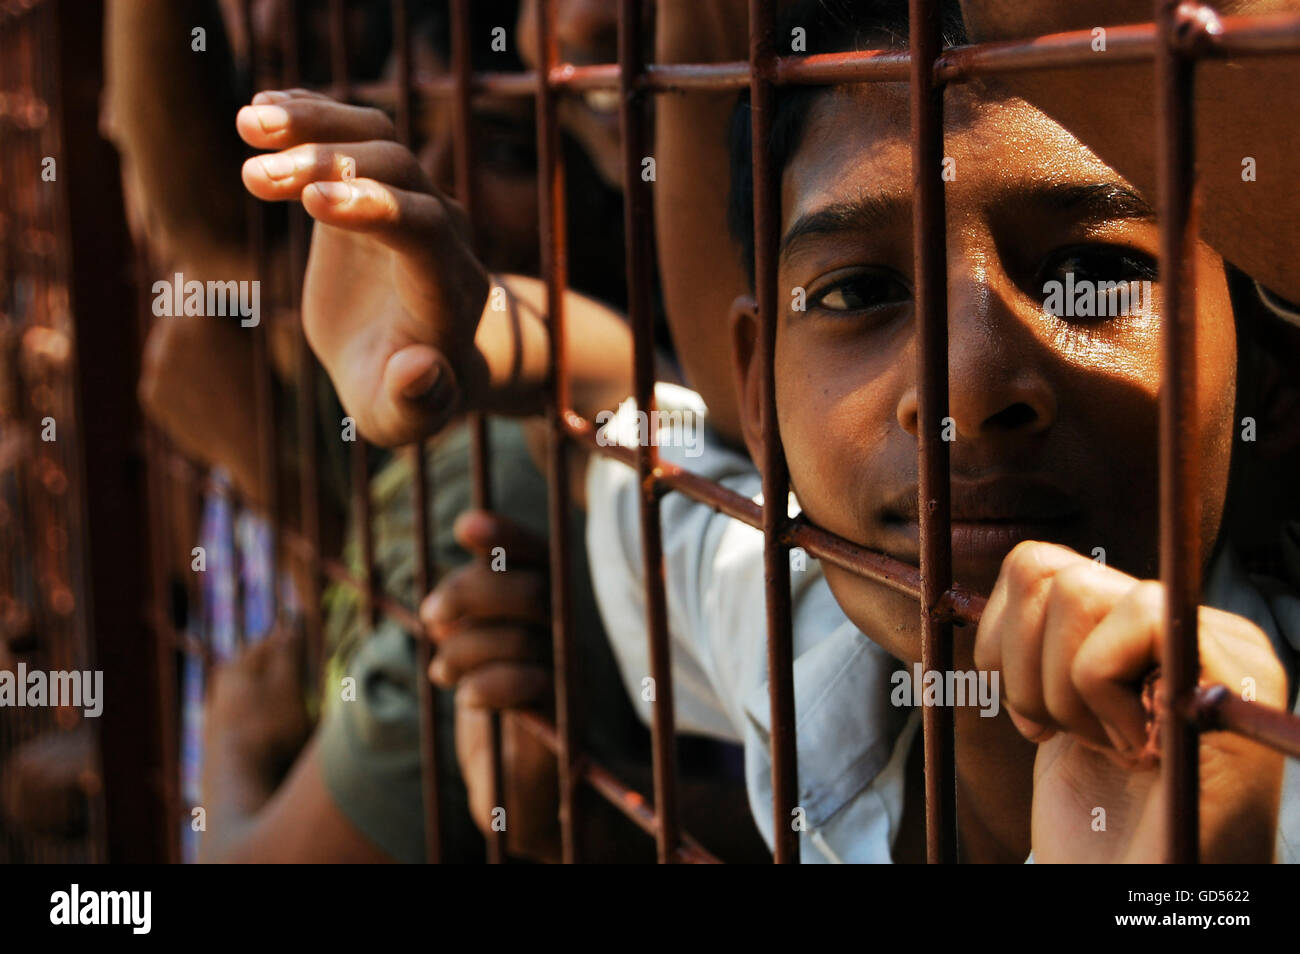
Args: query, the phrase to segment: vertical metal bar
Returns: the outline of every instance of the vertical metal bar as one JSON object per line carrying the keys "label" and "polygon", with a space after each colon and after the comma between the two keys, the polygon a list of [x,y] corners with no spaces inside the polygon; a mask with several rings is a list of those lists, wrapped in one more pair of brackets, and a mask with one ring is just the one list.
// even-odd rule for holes
{"label": "vertical metal bar", "polygon": [[347,37],[347,0],[329,0],[330,69],[336,97],[346,101],[349,97]]}
{"label": "vertical metal bar", "polygon": [[56,21],[58,40],[57,72],[61,101],[52,114],[60,124],[60,181],[66,190],[62,211],[69,228],[69,301],[76,319],[74,339],[83,468],[79,483],[85,517],[83,545],[88,567],[90,631],[96,640],[96,666],[104,672],[104,710],[98,726],[101,742],[108,858],[115,862],[167,860],[171,855],[176,830],[165,801],[166,748],[163,685],[175,677],[169,666],[160,671],[163,654],[140,619],[145,596],[144,522],[147,517],[135,440],[140,425],[135,397],[138,380],[138,348],[129,333],[135,301],[124,253],[130,242],[124,225],[117,159],[111,147],[98,135],[99,93],[102,77],[102,8],[59,0]]}
{"label": "vertical metal bar", "polygon": [[[427,673],[433,654],[430,639],[419,638],[416,645],[417,657],[416,679],[418,687],[421,772],[426,862],[439,863],[442,857],[440,795],[442,783],[438,747],[439,722],[436,694]],[[423,598],[433,586],[437,571],[432,558],[427,467],[424,442],[418,442],[409,449],[412,462],[414,529],[417,599]],[[399,140],[409,147],[412,142],[412,53],[407,0],[393,0],[392,7],[398,88],[397,105],[397,125]]]}
{"label": "vertical metal bar", "polygon": [[[165,461],[165,445],[163,437],[152,423],[143,421],[145,495],[147,507],[147,541],[149,556],[149,626],[153,632],[160,673],[167,673],[174,657],[169,576],[170,560],[175,542],[168,528],[167,506],[172,484]],[[180,809],[180,774],[178,712],[174,694],[168,680],[160,678],[163,758],[161,785],[165,817],[176,818]],[[147,291],[151,286],[147,253],[142,249],[136,249],[134,263],[137,286],[137,318],[138,340],[143,343],[148,333],[151,297]],[[167,834],[168,861],[174,863],[179,857],[179,831],[174,824]]]}
{"label": "vertical metal bar", "polygon": [[548,490],[554,662],[556,677],[556,712],[563,861],[570,864],[578,860],[576,800],[579,774],[575,771],[577,728],[574,706],[575,661],[572,644],[569,550],[569,465],[563,416],[570,406],[565,355],[564,296],[567,280],[567,247],[563,159],[560,147],[556,92],[551,83],[551,73],[558,63],[558,44],[554,29],[554,0],[541,0],[537,4],[537,30],[542,52],[537,91],[537,115],[539,171],[539,213],[543,274],[546,281],[550,336],[550,358],[553,378],[551,406],[548,410],[550,471]]}
{"label": "vertical metal bar", "polygon": [[[308,641],[310,669],[318,685],[324,669],[326,651],[321,614],[322,573],[321,562],[321,534],[318,486],[319,454],[316,416],[318,375],[316,358],[307,341],[302,320],[301,279],[305,271],[308,228],[305,212],[297,202],[289,206],[288,255],[290,306],[299,317],[295,351],[296,434],[299,445],[299,503],[302,536],[310,543],[304,555],[308,587],[301,606]],[[300,73],[298,50],[298,12],[296,0],[286,0],[282,13],[281,27],[285,49],[282,76],[284,86],[290,89],[299,85]]]}
{"label": "vertical metal bar", "polygon": [[[271,549],[268,566],[271,619],[273,623],[279,618],[279,557],[281,545],[280,502],[277,450],[279,445],[278,420],[272,369],[269,355],[270,321],[260,321],[252,331],[252,344],[257,438],[259,457],[259,474],[265,499],[260,502],[271,531]],[[264,204],[246,192],[245,200],[250,247],[256,280],[263,281],[269,276],[269,261]],[[249,51],[248,76],[260,76],[258,52],[253,40],[252,0],[243,0],[240,11]],[[240,572],[239,548],[234,549],[236,572]]]}
{"label": "vertical metal bar", "polygon": [[762,413],[763,455],[760,463],[763,491],[764,566],[767,607],[767,654],[771,715],[771,749],[775,862],[796,864],[799,860],[799,837],[792,820],[798,793],[789,557],[780,537],[788,519],[788,473],[777,423],[774,366],[776,336],[778,324],[777,256],[780,222],[779,175],[771,168],[769,147],[775,95],[776,44],[773,4],[759,0],[749,0],[756,293],[760,323],[759,355],[762,362]]}
{"label": "vertical metal bar", "polygon": [[[942,87],[935,80],[934,65],[941,48],[940,25],[936,0],[910,0],[911,101],[914,253],[918,344],[918,443],[922,658],[923,671],[948,671],[952,665],[952,625],[939,613],[941,601],[952,582],[949,463],[949,447],[942,437],[942,420],[948,413],[948,354],[945,198],[940,173],[943,155]],[[928,863],[949,863],[957,861],[953,717],[951,708],[926,705],[923,710],[927,846]]]}
{"label": "vertical metal bar", "polygon": [[[476,188],[473,159],[472,98],[472,51],[469,0],[450,0],[452,70],[455,86],[452,103],[455,133],[453,155],[457,195],[473,231]],[[473,505],[478,509],[492,509],[492,492],[490,476],[490,454],[486,415],[471,412],[467,421],[470,437],[471,487]],[[491,791],[494,806],[505,806],[505,788],[501,713],[494,711],[490,714]],[[489,863],[502,863],[505,858],[505,832],[494,830],[486,839]]]}
{"label": "vertical metal bar", "polygon": [[[624,211],[626,227],[626,258],[629,318],[634,337],[633,375],[636,404],[654,419],[655,368],[652,299],[652,200],[649,183],[641,176],[642,157],[646,155],[648,102],[634,87],[644,70],[641,4],[638,0],[620,0],[619,16],[620,121],[623,143]],[[670,863],[680,842],[677,796],[674,702],[667,620],[659,498],[652,477],[659,463],[655,431],[651,429],[636,454],[640,488],[639,503],[650,662],[655,691],[652,731],[657,850],[659,863]]]}
{"label": "vertical metal bar", "polygon": [[1198,728],[1189,717],[1199,673],[1198,630],[1201,560],[1197,416],[1194,257],[1194,113],[1192,96],[1196,61],[1174,45],[1179,25],[1197,30],[1193,22],[1181,22],[1176,1],[1157,0],[1154,11],[1159,28],[1156,58],[1159,181],[1157,198],[1160,224],[1160,273],[1163,280],[1162,375],[1160,398],[1160,571],[1165,590],[1165,641],[1162,665],[1163,691],[1168,702],[1162,728],[1162,782],[1166,791],[1166,853],[1170,863],[1189,863],[1197,861],[1199,826]]}
{"label": "vertical metal bar", "polygon": [[[368,444],[358,433],[351,442],[350,448],[352,509],[356,527],[362,565],[364,618],[371,629],[380,621],[377,581],[375,566],[371,500],[369,480]],[[330,0],[329,17],[331,76],[334,95],[341,100],[347,101],[350,91],[346,40],[347,18],[346,0]]]}

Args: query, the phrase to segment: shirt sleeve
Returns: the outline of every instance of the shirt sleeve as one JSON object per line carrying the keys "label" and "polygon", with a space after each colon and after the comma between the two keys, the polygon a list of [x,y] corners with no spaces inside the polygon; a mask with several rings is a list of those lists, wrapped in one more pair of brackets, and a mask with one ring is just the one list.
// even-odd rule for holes
{"label": "shirt sleeve", "polygon": [[340,698],[330,702],[319,733],[319,756],[323,780],[339,809],[373,842],[393,858],[409,864],[424,861],[423,819],[415,649],[410,638],[397,624],[384,623],[357,650],[348,669],[355,697],[339,692]]}

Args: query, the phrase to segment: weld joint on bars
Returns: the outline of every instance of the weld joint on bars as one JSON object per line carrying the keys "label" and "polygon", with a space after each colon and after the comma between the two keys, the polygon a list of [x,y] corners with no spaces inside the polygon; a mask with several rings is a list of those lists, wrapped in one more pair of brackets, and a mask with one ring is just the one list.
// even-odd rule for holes
{"label": "weld joint on bars", "polygon": [[[801,547],[813,556],[887,586],[900,594],[919,601],[921,597],[919,571],[916,567],[842,538],[810,522],[802,514],[789,520],[778,537],[783,545]],[[673,491],[682,493],[758,530],[762,529],[761,509],[755,501],[674,464],[660,460],[649,478],[650,488],[659,498]],[[959,583],[954,583],[931,610],[940,621],[977,625],[987,601],[986,597]],[[562,414],[567,435],[595,453],[615,459],[632,468],[636,467],[635,453],[631,448],[598,442],[594,425],[570,409]]]}

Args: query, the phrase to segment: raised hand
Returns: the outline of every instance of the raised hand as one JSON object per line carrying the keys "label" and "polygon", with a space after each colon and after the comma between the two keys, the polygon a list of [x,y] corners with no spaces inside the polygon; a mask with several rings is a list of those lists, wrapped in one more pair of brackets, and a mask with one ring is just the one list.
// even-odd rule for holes
{"label": "raised hand", "polygon": [[488,295],[489,277],[470,249],[468,221],[461,207],[436,189],[412,152],[397,142],[393,124],[381,110],[347,105],[308,90],[259,92],[237,115],[236,126],[245,143],[271,152],[246,160],[242,173],[244,185],[256,197],[270,201],[298,201],[316,221],[303,291],[303,321],[308,340],[332,379],[345,409],[368,440],[389,447],[434,433],[486,385],[486,364],[474,345],[475,332]]}

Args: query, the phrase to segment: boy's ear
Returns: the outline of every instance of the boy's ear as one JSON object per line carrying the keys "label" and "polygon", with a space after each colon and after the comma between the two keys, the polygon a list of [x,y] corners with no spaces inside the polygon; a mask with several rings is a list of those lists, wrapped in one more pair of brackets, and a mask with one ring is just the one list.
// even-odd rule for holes
{"label": "boy's ear", "polygon": [[750,295],[742,295],[735,299],[731,307],[729,318],[731,328],[733,376],[741,422],[742,435],[752,460],[761,461],[762,438],[761,391],[761,361],[758,352],[759,325],[756,300]]}

